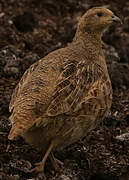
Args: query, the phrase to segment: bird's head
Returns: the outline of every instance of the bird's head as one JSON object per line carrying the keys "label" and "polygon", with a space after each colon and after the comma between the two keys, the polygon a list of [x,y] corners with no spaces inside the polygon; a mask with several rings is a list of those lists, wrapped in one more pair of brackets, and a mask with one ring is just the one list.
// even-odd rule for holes
{"label": "bird's head", "polygon": [[80,20],[78,27],[78,29],[82,31],[83,33],[84,31],[91,32],[103,32],[105,28],[106,28],[111,24],[114,22],[121,22],[120,18],[114,15],[114,13],[110,10],[106,8],[102,7],[96,7],[89,9],[82,17]]}

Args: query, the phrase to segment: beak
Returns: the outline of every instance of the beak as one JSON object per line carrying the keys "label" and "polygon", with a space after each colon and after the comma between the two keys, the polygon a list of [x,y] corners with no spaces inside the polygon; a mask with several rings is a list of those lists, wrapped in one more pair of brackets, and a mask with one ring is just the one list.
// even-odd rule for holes
{"label": "beak", "polygon": [[118,22],[122,24],[122,22],[120,18],[116,16],[113,16],[111,19],[112,22]]}

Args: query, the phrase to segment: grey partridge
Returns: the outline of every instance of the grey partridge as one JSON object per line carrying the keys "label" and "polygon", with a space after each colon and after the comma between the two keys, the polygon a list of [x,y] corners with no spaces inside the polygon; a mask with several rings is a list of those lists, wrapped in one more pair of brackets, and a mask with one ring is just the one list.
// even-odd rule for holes
{"label": "grey partridge", "polygon": [[101,46],[101,37],[105,29],[114,22],[120,22],[120,19],[112,12],[108,9],[101,7],[95,7],[88,10],[82,17],[79,22],[77,30],[73,41],[64,48],[52,52],[32,65],[30,67],[24,74],[15,89],[10,104],[9,109],[12,114],[11,114],[10,118],[12,125],[8,138],[12,140],[18,136],[22,136],[25,140],[27,142],[37,148],[41,148],[44,153],[44,156],[41,162],[36,164],[36,166],[32,171],[40,172],[44,170],[46,160],[49,156],[56,169],[59,162],[52,154],[53,149],[58,151],[75,142],[81,138],[87,135],[88,132],[95,128],[98,123],[101,122],[111,107],[112,99],[112,89],[103,52]]}

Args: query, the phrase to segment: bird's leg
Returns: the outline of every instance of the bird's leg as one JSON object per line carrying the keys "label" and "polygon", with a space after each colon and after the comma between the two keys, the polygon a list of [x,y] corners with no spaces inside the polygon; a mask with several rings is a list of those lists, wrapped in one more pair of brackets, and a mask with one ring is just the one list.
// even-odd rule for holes
{"label": "bird's leg", "polygon": [[52,164],[55,170],[56,171],[60,171],[60,170],[63,166],[64,165],[63,162],[62,162],[54,157],[53,153],[51,152],[49,157]]}
{"label": "bird's leg", "polygon": [[48,149],[43,158],[41,162],[37,163],[35,163],[35,166],[37,166],[29,171],[32,172],[37,172],[35,173],[43,172],[44,171],[44,167],[47,159],[49,155],[52,150],[53,146],[55,145],[55,141],[52,141]]}

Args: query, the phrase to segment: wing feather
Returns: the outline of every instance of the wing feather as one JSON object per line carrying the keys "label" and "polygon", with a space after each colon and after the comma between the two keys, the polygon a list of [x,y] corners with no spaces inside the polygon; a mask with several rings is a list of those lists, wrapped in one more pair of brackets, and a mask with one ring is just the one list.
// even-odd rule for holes
{"label": "wing feather", "polygon": [[[47,114],[50,116],[56,116],[62,114],[69,114],[75,112],[79,109],[83,97],[87,95],[88,91],[91,87],[95,81],[96,81],[102,76],[103,72],[100,66],[97,64],[90,62],[81,62],[77,64],[74,64],[72,63],[66,66],[65,67],[59,78],[60,79],[60,83],[58,84],[54,95],[53,94],[53,99],[50,104],[47,110]],[[74,67],[74,71],[70,69]],[[68,72],[72,72],[73,73],[68,73]]]}
{"label": "wing feather", "polygon": [[[43,68],[43,74],[37,71],[43,66],[41,64],[39,67],[38,63],[33,64],[24,74],[22,78],[16,88],[12,96],[10,104],[10,111],[12,111],[12,115],[11,115],[10,119],[13,125],[8,138],[12,139],[17,136],[20,135],[35,124],[38,124],[39,120],[46,116],[50,117],[53,116],[57,116],[63,114],[69,115],[74,112],[78,111],[80,109],[83,98],[87,96],[89,90],[96,81],[101,77],[103,73],[100,66],[91,62],[79,62],[75,61],[65,65],[64,64],[64,68],[62,68],[60,73],[55,73],[49,68],[45,73]],[[46,124],[46,119],[42,120],[42,125]],[[49,79],[48,76],[48,71],[49,73]],[[45,83],[43,86],[43,82]],[[38,68],[36,69],[37,65]]]}
{"label": "wing feather", "polygon": [[20,93],[27,81],[31,74],[35,69],[38,65],[38,62],[34,62],[36,63],[32,64],[28,70],[26,70],[21,79],[17,85],[13,92],[9,106],[9,110],[11,113],[15,105],[16,100]]}

